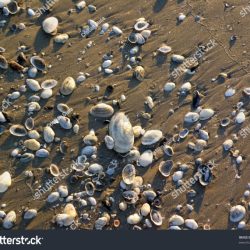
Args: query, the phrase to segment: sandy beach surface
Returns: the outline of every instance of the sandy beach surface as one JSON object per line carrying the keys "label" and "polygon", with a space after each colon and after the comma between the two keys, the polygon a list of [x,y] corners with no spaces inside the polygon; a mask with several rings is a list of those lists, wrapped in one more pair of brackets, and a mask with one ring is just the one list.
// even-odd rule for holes
{"label": "sandy beach surface", "polygon": [[[40,84],[47,79],[56,79],[58,83],[53,90],[53,97],[39,101],[41,109],[30,116],[27,111],[28,97],[41,94],[28,89],[4,111],[9,120],[2,124],[6,129],[0,137],[0,174],[7,170],[11,175],[12,183],[8,190],[0,195],[0,209],[6,213],[13,210],[17,217],[13,229],[57,229],[61,228],[55,223],[55,216],[63,211],[66,204],[65,197],[51,204],[46,203],[47,196],[61,185],[67,186],[77,212],[74,218],[74,226],[68,229],[94,229],[96,220],[106,213],[110,214],[110,220],[102,229],[134,229],[138,228],[127,223],[127,217],[139,211],[145,200],[140,193],[138,202],[132,204],[124,211],[119,210],[119,203],[124,201],[120,184],[122,178],[121,174],[126,162],[125,156],[107,148],[103,139],[108,133],[108,119],[95,118],[88,113],[96,103],[104,102],[114,107],[115,112],[124,112],[133,126],[139,125],[146,131],[154,129],[162,131],[164,139],[149,148],[141,145],[141,137],[135,139],[134,146],[142,153],[147,149],[154,150],[170,140],[169,144],[174,150],[174,155],[170,157],[163,155],[154,158],[153,163],[146,167],[135,166],[137,176],[142,176],[143,183],[160,195],[156,198],[160,205],[155,208],[162,215],[162,223],[158,227],[153,224],[151,229],[169,229],[169,218],[176,213],[185,219],[194,219],[198,225],[198,229],[228,229],[237,228],[239,224],[230,222],[230,209],[238,204],[246,209],[244,217],[245,228],[250,230],[249,217],[249,198],[245,192],[250,188],[249,147],[250,132],[249,113],[249,97],[242,92],[250,83],[249,48],[250,35],[249,30],[250,13],[245,9],[245,16],[241,11],[248,6],[248,1],[229,0],[227,5],[223,0],[198,0],[194,1],[178,0],[142,0],[138,1],[126,0],[87,0],[87,5],[91,4],[96,7],[96,12],[90,13],[87,6],[81,11],[74,12],[76,1],[64,0],[57,1],[51,10],[38,17],[29,17],[26,8],[39,9],[46,1],[33,1],[17,1],[22,8],[17,14],[6,17],[1,12],[0,20],[8,20],[0,32],[0,46],[6,50],[2,55],[9,61],[16,61],[19,54],[18,48],[23,45],[28,46],[24,54],[29,58],[36,53],[43,58],[50,67],[44,72],[39,72],[35,78]],[[87,135],[92,128],[98,138],[96,158],[87,160],[91,163],[100,163],[106,171],[111,161],[116,160],[118,164],[113,175],[104,177],[102,186],[93,196],[98,203],[94,206],[81,206],[74,194],[84,191],[84,180],[89,177],[81,177],[75,184],[71,183],[73,172],[62,178],[46,193],[34,199],[35,192],[53,177],[46,170],[52,162],[57,165],[61,171],[68,169],[84,147],[83,137]],[[56,136],[67,143],[68,151],[63,155],[59,150],[60,142],[47,143],[46,148],[50,152],[47,158],[36,158],[25,165],[18,158],[11,157],[11,151],[20,145],[20,140],[25,141],[28,137],[15,137],[8,132],[12,124],[24,124],[25,120],[31,116],[35,122],[35,128],[40,134],[39,142],[44,146],[43,133],[44,127],[60,114],[55,107],[59,103],[64,103],[74,110],[68,115],[72,122],[79,125],[79,131],[76,135],[72,130],[64,130],[57,124],[53,126]],[[134,65],[130,71],[127,66],[130,62],[125,50],[134,47],[126,41],[137,19],[142,17],[148,22],[151,35],[140,49],[138,62],[145,70],[145,78],[140,82],[133,77]],[[199,134],[195,128],[198,122],[191,124],[184,123],[184,116],[192,110],[192,94],[197,89],[202,96],[200,107],[215,110],[213,117],[201,122],[202,129],[209,133],[207,144],[200,153],[188,148],[188,143],[197,141]],[[174,173],[179,170],[181,164],[186,164],[187,168],[181,182],[188,182],[197,170],[195,163],[196,158],[202,158],[204,163],[212,162],[212,181],[204,188],[198,181],[175,199],[172,193],[178,187],[173,180]],[[18,91],[28,77],[26,72],[22,74],[10,68],[6,70],[0,69],[0,103],[11,93]],[[194,74],[180,73],[176,79],[171,73],[177,66],[170,60],[173,54],[182,55],[186,58],[192,57],[202,45],[206,45],[212,41],[211,48],[200,57]],[[58,34],[68,34],[69,38],[64,45],[53,42],[54,36],[45,33],[41,27],[44,19],[51,16],[59,19]],[[79,72],[88,73],[85,82],[76,84],[76,88],[71,95],[63,96],[59,92],[62,83],[67,76],[77,79]],[[111,68],[115,71],[110,75],[97,71],[103,62],[103,56],[112,51],[113,55]],[[87,24],[89,19],[101,22],[98,29],[85,38],[80,37],[81,28]],[[169,177],[163,177],[158,171],[159,163],[164,160],[172,160],[174,165]],[[179,142],[174,142],[170,139],[184,128],[190,129],[187,137]],[[37,209],[37,216],[31,220],[24,220],[23,215],[27,209]],[[185,82],[191,82],[191,90],[184,96],[178,92]],[[177,85],[171,93],[164,93],[164,85],[168,82],[173,82]],[[108,36],[114,24],[124,32],[119,36]],[[173,49],[169,54],[163,54],[157,51],[164,43]],[[231,151],[225,151],[222,145],[228,138],[233,140]],[[245,121],[239,125],[235,121],[236,115],[242,111],[245,115]],[[25,23],[25,30],[12,32],[10,28],[20,23]],[[142,229],[146,229],[145,220],[151,221],[149,215],[136,224]],[[225,128],[220,127],[220,121],[226,117],[230,118],[230,124]],[[100,36],[100,28],[103,23],[109,23],[109,30]],[[153,97],[154,105],[150,110],[145,102],[147,96]],[[112,100],[120,100],[122,94],[127,98],[118,105],[112,105]],[[230,97],[225,97],[225,92],[231,87],[236,92]],[[176,21],[181,12],[187,17],[181,22]],[[106,96],[107,86],[113,86],[113,92]],[[235,159],[242,155],[242,161],[239,165]],[[107,203],[109,196],[113,202],[110,208]],[[195,196],[190,198],[190,189],[196,192]],[[113,223],[119,220],[121,225],[116,228]],[[25,176],[30,170],[33,176],[29,178]]]}

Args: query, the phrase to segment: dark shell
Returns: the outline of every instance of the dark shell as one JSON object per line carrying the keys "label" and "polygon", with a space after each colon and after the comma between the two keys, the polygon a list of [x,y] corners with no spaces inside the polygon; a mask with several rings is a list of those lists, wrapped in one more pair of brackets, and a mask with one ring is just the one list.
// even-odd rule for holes
{"label": "dark shell", "polygon": [[21,72],[24,70],[24,67],[18,63],[14,61],[10,61],[9,64],[10,67],[14,70]]}

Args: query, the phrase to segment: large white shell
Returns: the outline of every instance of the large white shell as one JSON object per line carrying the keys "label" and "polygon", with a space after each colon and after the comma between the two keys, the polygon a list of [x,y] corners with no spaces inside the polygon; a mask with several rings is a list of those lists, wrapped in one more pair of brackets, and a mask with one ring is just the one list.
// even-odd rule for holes
{"label": "large white shell", "polygon": [[9,186],[11,186],[12,180],[11,182],[11,177],[10,173],[6,171],[5,173],[4,171],[4,173],[0,175],[0,193],[2,193],[6,192]]}
{"label": "large white shell", "polygon": [[246,211],[245,207],[244,207],[241,205],[235,205],[237,206],[233,206],[230,210],[230,221],[233,222],[238,222],[240,221],[245,217]]}
{"label": "large white shell", "polygon": [[210,109],[202,109],[199,115],[200,115],[199,119],[202,120],[206,120],[211,118],[214,114],[215,113],[214,110]]}
{"label": "large white shell", "polygon": [[58,19],[54,17],[48,17],[50,18],[46,18],[43,22],[42,25],[43,29],[46,33],[50,34],[54,33],[57,29],[58,25]]}
{"label": "large white shell", "polygon": [[146,151],[142,153],[138,161],[139,165],[143,167],[146,167],[150,165],[153,161],[153,152],[150,150],[146,150]]}
{"label": "large white shell", "polygon": [[61,87],[60,89],[60,93],[67,96],[68,95],[69,95],[73,92],[76,87],[76,85],[75,80],[71,77],[67,77],[63,82]]}
{"label": "large white shell", "polygon": [[143,136],[142,139],[142,144],[145,145],[152,145],[156,143],[162,138],[163,134],[160,130],[151,130],[147,131]]}
{"label": "large white shell", "polygon": [[125,114],[121,112],[120,112],[118,113],[117,113],[113,116],[109,125],[109,133],[112,138],[113,138],[115,143],[114,150],[119,153],[126,153],[132,149],[134,142],[134,138],[133,129],[131,124],[129,120]]}

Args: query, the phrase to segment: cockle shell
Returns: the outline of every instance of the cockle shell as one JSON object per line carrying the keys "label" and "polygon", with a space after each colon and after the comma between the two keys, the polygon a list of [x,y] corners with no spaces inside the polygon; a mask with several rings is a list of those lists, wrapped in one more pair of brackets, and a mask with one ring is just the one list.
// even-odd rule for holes
{"label": "cockle shell", "polygon": [[149,130],[143,135],[142,140],[142,145],[152,145],[156,143],[162,138],[163,134],[160,130]]}
{"label": "cockle shell", "polygon": [[12,182],[11,180],[11,176],[9,172],[7,171],[4,172],[4,173],[0,175],[0,193],[3,193],[7,191],[8,187],[10,187]]}
{"label": "cockle shell", "polygon": [[132,184],[134,180],[136,175],[136,171],[134,166],[132,164],[128,164],[123,168],[122,173],[122,178],[124,183],[128,185],[131,185]]}
{"label": "cockle shell", "polygon": [[71,77],[67,77],[63,82],[61,88],[60,87],[60,92],[61,94],[66,96],[69,95],[73,92],[76,87],[76,85],[75,80]]}
{"label": "cockle shell", "polygon": [[92,116],[100,118],[107,118],[112,116],[114,112],[114,111],[113,107],[107,104],[103,103],[100,103],[91,108],[90,113]]}
{"label": "cockle shell", "polygon": [[44,128],[43,135],[44,139],[46,143],[50,143],[54,141],[55,133],[53,129],[51,127],[47,126]]}
{"label": "cockle shell", "polygon": [[53,17],[48,17],[50,18],[47,18],[43,21],[42,26],[44,31],[49,34],[55,34],[57,32],[58,24],[59,23],[57,18]]}
{"label": "cockle shell", "polygon": [[129,120],[125,114],[121,112],[117,112],[112,118],[109,125],[109,133],[112,138],[113,138],[115,143],[114,150],[119,153],[126,153],[132,149],[134,142],[134,138],[133,129],[131,124]]}

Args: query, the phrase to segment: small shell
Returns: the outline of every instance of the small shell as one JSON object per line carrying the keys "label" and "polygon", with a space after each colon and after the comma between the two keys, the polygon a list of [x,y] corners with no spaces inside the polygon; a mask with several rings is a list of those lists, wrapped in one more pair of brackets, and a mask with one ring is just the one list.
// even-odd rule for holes
{"label": "small shell", "polygon": [[59,193],[57,192],[52,192],[47,198],[47,202],[49,203],[53,203],[57,201],[60,197]]}
{"label": "small shell", "polygon": [[38,111],[42,108],[41,107],[38,102],[32,102],[28,103],[28,110],[29,112]]}
{"label": "small shell", "polygon": [[7,191],[8,187],[10,187],[12,182],[10,173],[7,171],[4,172],[4,173],[0,175],[0,193],[3,193]]}
{"label": "small shell", "polygon": [[131,190],[123,192],[123,196],[127,203],[130,204],[135,204],[138,200],[139,199],[138,194],[134,191]]}
{"label": "small shell", "polygon": [[247,88],[244,88],[243,92],[246,96],[250,96],[250,87],[245,87]]}
{"label": "small shell", "polygon": [[4,113],[0,111],[0,123],[3,123],[7,121],[4,114],[2,114]]}
{"label": "small shell", "polygon": [[53,164],[51,164],[49,168],[50,174],[55,177],[59,176],[60,172],[60,171],[57,165]]}
{"label": "small shell", "polygon": [[65,198],[69,195],[69,192],[67,186],[60,185],[58,188],[58,190],[60,197]]}
{"label": "small shell", "polygon": [[85,185],[85,190],[88,196],[93,196],[95,192],[95,185],[91,182],[87,182]]}
{"label": "small shell", "polygon": [[169,224],[172,226],[180,226],[184,224],[184,220],[182,216],[178,215],[173,215],[169,220]]}
{"label": "small shell", "polygon": [[196,230],[198,227],[198,225],[196,221],[192,219],[186,219],[185,222],[185,226],[191,229]]}
{"label": "small shell", "polygon": [[41,87],[38,81],[37,81],[33,79],[26,79],[26,83],[31,90],[35,92],[39,91],[41,88]]}
{"label": "small shell", "polygon": [[207,142],[205,140],[200,139],[196,140],[196,141],[194,149],[196,152],[200,152],[204,150],[203,149],[207,146]]}
{"label": "small shell", "polygon": [[187,82],[183,84],[180,89],[180,93],[181,95],[185,95],[191,91],[192,87],[191,83],[189,82]]}
{"label": "small shell", "polygon": [[146,98],[145,105],[146,103],[148,107],[152,110],[153,109],[155,105],[153,100],[152,97],[148,96]]}
{"label": "small shell", "polygon": [[223,118],[220,122],[221,127],[227,127],[230,123],[230,119],[228,118]]}
{"label": "small shell", "polygon": [[229,97],[233,96],[236,92],[236,90],[232,88],[231,88],[227,89],[227,91],[225,93],[225,97]]}
{"label": "small shell", "polygon": [[185,59],[185,57],[181,55],[178,55],[174,54],[173,56],[172,54],[171,60],[176,63],[183,63]]}
{"label": "small shell", "polygon": [[144,203],[140,209],[140,214],[145,217],[149,215],[151,210],[151,208],[149,204],[148,203]]}
{"label": "small shell", "polygon": [[27,163],[31,161],[35,158],[34,154],[30,153],[23,153],[25,154],[21,155],[20,160],[20,162],[25,163]]}
{"label": "small shell", "polygon": [[48,98],[52,97],[53,93],[52,89],[46,89],[42,91],[40,95],[41,98],[44,99],[50,99]]}
{"label": "small shell", "polygon": [[16,219],[16,215],[15,211],[10,211],[6,216],[3,221],[3,225],[2,223],[4,229],[10,229],[15,225]]}
{"label": "small shell", "polygon": [[163,150],[166,155],[170,157],[172,157],[174,155],[174,151],[172,147],[166,144],[163,146]]}
{"label": "small shell", "polygon": [[49,34],[55,34],[57,30],[58,26],[58,22],[59,23],[57,18],[53,17],[48,17],[50,18],[47,18],[43,21],[42,26],[44,31]]}
{"label": "small shell", "polygon": [[143,67],[141,66],[137,66],[134,71],[134,76],[137,80],[142,81],[144,80],[145,75],[145,71]]}
{"label": "small shell", "polygon": [[51,127],[47,126],[44,128],[43,135],[44,139],[46,143],[50,143],[54,141],[55,135],[55,133]]}
{"label": "small shell", "polygon": [[52,79],[48,79],[44,81],[41,83],[41,88],[44,89],[51,89],[55,87],[58,83],[56,80]]}
{"label": "small shell", "polygon": [[76,88],[76,84],[74,79],[71,77],[67,77],[63,82],[61,88],[60,87],[60,92],[62,95],[66,95],[66,96],[71,94],[74,90]]}
{"label": "small shell", "polygon": [[166,177],[170,176],[171,172],[172,169],[174,164],[172,160],[168,160],[166,161],[162,161],[159,166],[159,172],[165,177]]}
{"label": "small shell", "polygon": [[235,121],[237,124],[241,124],[244,123],[244,122],[246,118],[244,112],[239,112],[236,117],[235,120]]}
{"label": "small shell", "polygon": [[182,139],[186,138],[189,133],[189,130],[186,128],[185,128],[179,132],[179,137]]}
{"label": "small shell", "polygon": [[173,181],[176,182],[177,182],[182,179],[183,175],[183,171],[178,171],[174,172],[174,173],[172,177]]}
{"label": "small shell", "polygon": [[73,132],[76,134],[78,134],[80,128],[78,124],[75,124],[73,127]]}
{"label": "small shell", "polygon": [[99,173],[103,172],[103,166],[99,164],[95,163],[93,164],[91,164],[88,169],[87,171],[88,175],[93,176],[91,175],[101,174]]}
{"label": "small shell", "polygon": [[105,60],[102,65],[103,68],[107,68],[111,66],[112,62],[111,60]]}
{"label": "small shell", "polygon": [[241,205],[235,205],[237,206],[233,206],[230,210],[230,221],[236,223],[234,222],[238,222],[240,221],[244,218],[246,214],[246,210],[245,207],[244,207]]}
{"label": "small shell", "polygon": [[8,63],[5,57],[1,55],[0,56],[0,68],[3,69],[7,69],[8,67]]}
{"label": "small shell", "polygon": [[36,68],[41,71],[45,71],[47,67],[45,62],[44,59],[40,58],[42,57],[36,56],[32,56],[30,59],[30,63]]}
{"label": "small shell", "polygon": [[175,83],[171,82],[169,82],[165,84],[164,87],[164,91],[166,92],[170,92],[176,87]]}
{"label": "small shell", "polygon": [[233,146],[233,141],[231,139],[227,139],[223,144],[223,147],[225,151],[226,151],[230,150]]}
{"label": "small shell", "polygon": [[34,127],[34,119],[31,117],[30,117],[26,119],[25,124],[25,128],[28,130],[32,130]]}
{"label": "small shell", "polygon": [[96,153],[97,151],[97,147],[95,146],[86,146],[81,150],[81,154],[83,155],[90,156]]}
{"label": "small shell", "polygon": [[54,40],[55,43],[64,44],[65,44],[68,39],[69,39],[69,35],[65,33],[66,34],[60,34],[55,37]]}
{"label": "small shell", "polygon": [[112,32],[116,35],[118,36],[122,34],[123,33],[121,29],[116,26],[113,26],[112,28]]}
{"label": "small shell", "polygon": [[150,218],[153,223],[157,226],[161,226],[163,221],[162,216],[159,211],[152,209],[150,213]]}
{"label": "small shell", "polygon": [[200,116],[199,115],[198,113],[193,112],[189,112],[185,115],[184,120],[184,122],[190,123],[194,123],[198,121]]}
{"label": "small shell", "polygon": [[24,146],[30,150],[35,151],[39,150],[40,146],[41,146],[39,142],[37,140],[33,139],[29,139],[24,141]]}
{"label": "small shell", "polygon": [[107,135],[106,135],[104,139],[106,147],[111,150],[112,149],[113,149],[115,144],[113,138],[111,136]]}
{"label": "small shell", "polygon": [[62,128],[66,129],[70,129],[72,128],[72,124],[69,118],[64,116],[58,116],[57,118],[59,123]]}
{"label": "small shell", "polygon": [[76,8],[79,10],[83,10],[86,6],[86,2],[85,1],[81,1],[76,4]]}
{"label": "small shell", "polygon": [[133,128],[133,132],[136,139],[137,138],[144,134],[145,132],[144,128],[143,130],[141,126],[134,126]]}
{"label": "small shell", "polygon": [[20,11],[20,7],[19,7],[17,2],[15,1],[11,1],[13,2],[10,2],[7,6],[9,13],[13,15],[18,13]]}
{"label": "small shell", "polygon": [[94,131],[92,130],[91,129],[90,133],[83,138],[84,143],[87,145],[93,146],[94,145],[97,143],[98,139],[96,136]]}
{"label": "small shell", "polygon": [[63,103],[59,103],[57,106],[57,110],[63,114],[67,114],[70,110],[69,106]]}
{"label": "small shell", "polygon": [[103,103],[100,103],[91,108],[90,113],[92,116],[100,118],[107,118],[112,116],[114,112],[114,111],[113,107],[107,104]]}
{"label": "small shell", "polygon": [[213,116],[215,112],[211,109],[202,109],[199,115],[200,115],[199,119],[201,120],[205,120],[209,119]]}
{"label": "small shell", "polygon": [[137,31],[141,31],[147,29],[149,25],[149,23],[143,20],[139,20],[134,26],[134,29]]}
{"label": "small shell", "polygon": [[123,168],[122,173],[122,178],[124,183],[128,185],[132,184],[134,180],[136,175],[136,171],[134,166],[132,164],[128,164]]}
{"label": "small shell", "polygon": [[153,152],[150,150],[146,150],[146,151],[142,153],[138,161],[139,166],[146,167],[150,165],[151,163],[152,165],[153,159]]}
{"label": "small shell", "polygon": [[151,31],[149,30],[143,30],[141,33],[142,36],[146,39],[148,39],[151,35]]}
{"label": "small shell", "polygon": [[151,130],[147,131],[143,136],[142,139],[142,145],[152,145],[156,143],[161,139],[163,135],[161,131],[159,130]]}
{"label": "small shell", "polygon": [[33,67],[29,68],[28,72],[28,76],[31,78],[35,78],[36,77],[38,72],[37,68]]}
{"label": "small shell", "polygon": [[37,210],[35,209],[30,209],[26,211],[24,215],[24,219],[29,220],[30,220],[36,217],[37,215]]}
{"label": "small shell", "polygon": [[134,214],[128,216],[127,221],[128,224],[135,225],[139,223],[142,219],[142,215],[141,217],[138,213],[134,213]]}
{"label": "small shell", "polygon": [[40,150],[36,151],[36,155],[35,153],[36,157],[42,158],[46,158],[49,157],[49,151],[45,149],[38,149]]}
{"label": "small shell", "polygon": [[172,48],[171,47],[164,44],[165,45],[163,45],[159,48],[158,49],[159,52],[163,54],[167,54],[171,52],[172,50]]}
{"label": "small shell", "polygon": [[22,137],[27,135],[27,132],[24,126],[20,125],[12,125],[9,130],[11,134],[18,137]]}

